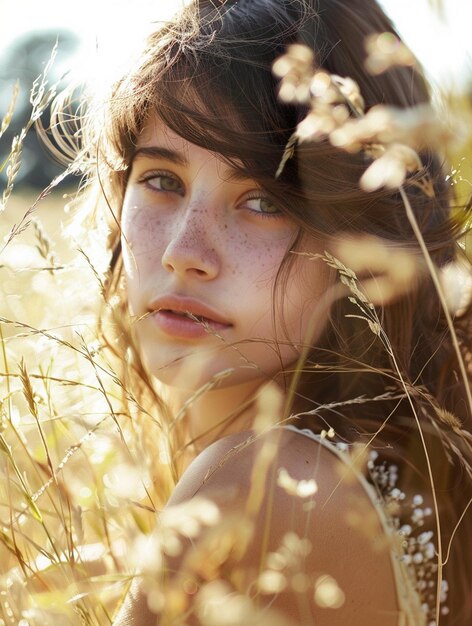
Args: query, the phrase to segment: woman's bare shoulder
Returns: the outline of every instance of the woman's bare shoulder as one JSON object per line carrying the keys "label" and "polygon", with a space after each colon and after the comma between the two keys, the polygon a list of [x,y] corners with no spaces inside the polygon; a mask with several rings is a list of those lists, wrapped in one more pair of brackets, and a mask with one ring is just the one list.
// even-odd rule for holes
{"label": "woman's bare shoulder", "polygon": [[251,486],[252,474],[257,466],[264,464],[272,469],[285,470],[298,480],[316,480],[318,489],[321,476],[323,474],[322,486],[324,492],[329,485],[342,490],[342,484],[338,485],[340,477],[336,470],[340,465],[336,457],[318,442],[294,431],[282,428],[274,428],[259,434],[249,431],[229,435],[213,443],[199,454],[189,466],[176,487],[169,504],[181,502],[195,495],[214,490],[219,486],[238,485],[242,497]]}
{"label": "woman's bare shoulder", "polygon": [[[336,611],[321,610],[317,618],[323,624],[397,624],[398,615],[397,592],[391,560],[390,545],[376,507],[355,472],[335,454],[319,442],[295,432],[280,428],[258,436],[248,432],[225,437],[202,452],[187,469],[169,502],[169,506],[181,503],[197,495],[212,500],[219,508],[223,518],[236,515],[242,526],[246,519],[253,529],[252,543],[245,556],[246,566],[263,572],[268,555],[280,552],[287,537],[302,541],[308,553],[303,557],[303,577],[315,588],[318,580],[336,581],[337,602],[343,601]],[[287,578],[285,591],[272,600],[273,605],[290,612],[297,603],[296,594],[289,592],[290,582]],[[311,608],[316,614],[320,609],[313,601]]]}

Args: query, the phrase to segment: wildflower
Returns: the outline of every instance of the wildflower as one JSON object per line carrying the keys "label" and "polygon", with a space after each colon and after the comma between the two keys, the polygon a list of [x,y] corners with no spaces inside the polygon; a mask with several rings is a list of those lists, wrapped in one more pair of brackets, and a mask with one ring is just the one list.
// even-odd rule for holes
{"label": "wildflower", "polygon": [[316,141],[324,139],[332,133],[337,127],[336,122],[330,111],[323,113],[312,110],[299,124],[296,131],[296,135],[300,142],[309,141]]}
{"label": "wildflower", "polygon": [[258,587],[261,592],[270,594],[275,593],[279,593],[284,590],[287,584],[286,577],[281,572],[272,570],[266,570],[259,576],[258,581]]}
{"label": "wildflower", "polygon": [[345,595],[334,578],[328,575],[323,575],[318,578],[315,583],[315,587],[314,598],[317,605],[323,608],[330,608],[334,609],[339,608],[345,603]]}
{"label": "wildflower", "polygon": [[424,104],[406,109],[382,105],[377,105],[371,108],[364,116],[354,119],[350,119],[331,132],[329,137],[332,145],[353,153],[357,152],[361,149],[365,149],[369,154],[375,158],[379,155],[379,148],[383,147],[387,148],[392,144],[402,143],[416,150],[421,150],[427,147],[441,148],[455,139],[455,135],[447,125],[440,121],[434,109],[429,104]]}
{"label": "wildflower", "polygon": [[411,148],[405,145],[395,143],[387,147],[382,156],[377,159],[369,166],[360,179],[360,186],[366,191],[374,191],[382,187],[393,189],[397,188],[403,184],[408,174],[417,172],[422,169],[422,163],[417,153]]}
{"label": "wildflower", "polygon": [[468,308],[472,299],[472,274],[467,264],[462,261],[454,261],[441,268],[440,277],[441,284],[449,311],[456,316],[461,316]]}
{"label": "wildflower", "polygon": [[297,126],[296,135],[300,141],[318,141],[330,136],[333,132],[342,127],[348,122],[350,114],[349,108],[357,114],[363,113],[364,104],[357,83],[350,79],[328,74],[324,71],[317,71],[311,81],[310,91],[312,96],[310,103],[311,110],[302,122]]}
{"label": "wildflower", "polygon": [[334,85],[338,88],[339,92],[352,108],[357,115],[361,116],[365,110],[365,103],[360,91],[359,85],[352,79],[348,77],[342,77],[335,75],[331,76]]}
{"label": "wildflower", "polygon": [[327,432],[325,429],[322,429],[320,435],[321,439],[324,439],[328,437],[328,438],[333,439],[335,435],[335,432],[333,428],[331,426]]}
{"label": "wildflower", "polygon": [[273,71],[275,75],[283,79],[280,88],[279,95],[281,99],[287,102],[294,102],[305,103],[310,95],[310,89],[313,71],[314,56],[311,50],[306,46],[295,44],[288,48],[287,53],[278,59],[273,66]]}
{"label": "wildflower", "polygon": [[308,480],[302,480],[298,481],[290,476],[285,468],[280,468],[277,480],[277,484],[287,492],[285,493],[303,498],[313,495],[317,492],[318,488],[316,481],[314,479]]}
{"label": "wildflower", "polygon": [[330,141],[333,146],[341,148],[352,153],[358,152],[363,145],[374,143],[383,143],[392,141],[394,137],[395,120],[393,108],[382,105],[378,105],[371,108],[364,117],[354,119],[350,119],[338,129],[330,135]]}
{"label": "wildflower", "polygon": [[364,274],[368,271],[369,277],[364,278],[359,284],[353,280],[345,283],[360,302],[373,302],[377,304],[385,304],[402,295],[408,293],[415,283],[415,279],[419,270],[417,258],[409,251],[377,237],[364,235],[361,240],[344,237],[336,244],[336,255],[341,266],[344,259],[348,260],[353,273]]}
{"label": "wildflower", "polygon": [[365,48],[368,55],[365,64],[367,71],[374,75],[378,75],[395,66],[413,66],[415,63],[415,58],[406,45],[402,42],[392,32],[382,32],[384,33],[373,34],[366,38],[365,44]]}
{"label": "wildflower", "polygon": [[162,526],[189,537],[194,537],[198,535],[203,525],[209,526],[213,526],[219,522],[220,518],[220,513],[218,507],[211,501],[200,497],[196,497],[191,500],[168,508],[161,515],[160,521]]}
{"label": "wildflower", "polygon": [[[428,103],[405,109],[377,104],[366,113],[365,106],[358,84],[350,78],[337,76],[320,69],[313,71],[314,55],[308,47],[296,44],[290,47],[287,53],[275,62],[273,68],[274,74],[282,79],[279,94],[283,101],[309,105],[309,112],[300,123],[288,143],[276,175],[279,176],[287,161],[292,157],[297,142],[329,140],[332,145],[351,153],[363,151],[374,160],[361,179],[361,187],[366,191],[374,191],[383,187],[394,189],[400,187],[408,176],[423,169],[417,151],[427,148],[442,148],[454,139],[454,135],[446,125],[440,122],[433,108]],[[413,65],[414,58],[409,50],[391,33],[381,33],[368,38],[366,46],[369,54],[367,61],[374,73],[380,73],[392,65]],[[429,198],[434,196],[433,184],[423,175],[413,181]]]}
{"label": "wildflower", "polygon": [[209,583],[202,588],[197,597],[197,614],[202,623],[208,626],[238,626],[244,623],[250,623],[254,617],[254,606],[250,598],[241,594],[234,592],[228,584],[220,580],[216,580]]}
{"label": "wildflower", "polygon": [[294,558],[307,556],[311,551],[312,547],[310,541],[306,538],[300,538],[295,532],[289,532],[284,535],[282,542],[282,546],[290,556],[293,560]]}

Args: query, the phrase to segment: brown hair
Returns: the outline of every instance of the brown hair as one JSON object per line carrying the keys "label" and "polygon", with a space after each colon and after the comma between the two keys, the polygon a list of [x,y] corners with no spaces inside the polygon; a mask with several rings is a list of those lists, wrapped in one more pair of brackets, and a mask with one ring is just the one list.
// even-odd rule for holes
{"label": "brown hair", "polygon": [[[368,110],[377,103],[406,108],[430,101],[427,87],[418,67],[396,67],[375,78],[365,70],[365,38],[378,32],[395,32],[389,20],[374,0],[239,0],[235,1],[195,0],[174,20],[150,36],[138,65],[115,85],[104,116],[91,119],[84,135],[92,165],[91,179],[99,191],[99,203],[112,210],[110,245],[113,253],[106,301],[119,289],[121,273],[119,216],[127,178],[127,170],[138,136],[155,113],[175,132],[190,142],[215,152],[258,182],[303,231],[324,239],[342,233],[376,236],[393,247],[408,250],[422,265],[420,245],[405,214],[404,200],[398,190],[382,189],[369,193],[359,188],[359,180],[371,160],[363,151],[349,154],[326,141],[300,143],[279,177],[275,176],[290,137],[309,111],[307,105],[282,103],[277,97],[278,83],[271,66],[293,43],[304,43],[314,51],[316,64],[331,74],[348,76],[357,82]],[[320,343],[309,350],[298,392],[299,423],[320,430],[312,408],[335,402],[341,406],[322,415],[350,440],[381,430],[377,441],[395,447],[397,456],[405,460],[405,483],[420,487],[427,470],[421,439],[423,435],[434,454],[433,471],[439,483],[444,539],[447,543],[470,496],[470,449],[459,422],[471,428],[466,386],[438,295],[428,272],[417,272],[414,287],[375,311],[384,334],[374,332],[365,320],[352,316],[357,306],[345,296],[332,306],[330,326]],[[460,251],[457,241],[466,221],[452,216],[452,196],[443,176],[440,155],[425,148],[421,154],[424,169],[433,184],[435,194],[425,195],[412,178],[404,187],[432,259],[438,269],[454,259]],[[471,566],[462,542],[471,541],[472,519],[469,513],[462,522],[450,559],[451,611],[447,624],[461,624],[472,614],[467,586],[472,579]],[[146,392],[159,401],[135,347],[129,376],[137,398]],[[470,350],[468,314],[457,322],[456,333],[464,354]],[[131,337],[123,325],[109,345],[121,356],[130,345]],[[384,401],[349,405],[349,399],[386,394]],[[126,299],[122,293],[115,325],[125,319]],[[293,255],[287,254],[287,265],[280,270],[280,283]],[[392,399],[400,392],[407,392],[402,400]],[[391,367],[393,353],[399,370]],[[420,422],[414,423],[413,409]],[[388,350],[382,337],[388,337]]]}

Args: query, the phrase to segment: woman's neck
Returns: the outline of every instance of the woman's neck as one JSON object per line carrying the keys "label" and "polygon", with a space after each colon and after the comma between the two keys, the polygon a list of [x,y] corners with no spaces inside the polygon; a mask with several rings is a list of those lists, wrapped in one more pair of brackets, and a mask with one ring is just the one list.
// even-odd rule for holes
{"label": "woman's neck", "polygon": [[202,390],[193,393],[170,387],[164,388],[164,396],[168,405],[176,419],[176,426],[179,430],[185,447],[194,456],[214,442],[229,434],[252,429],[257,412],[257,400],[260,390],[263,386],[264,381],[260,379],[234,385]]}

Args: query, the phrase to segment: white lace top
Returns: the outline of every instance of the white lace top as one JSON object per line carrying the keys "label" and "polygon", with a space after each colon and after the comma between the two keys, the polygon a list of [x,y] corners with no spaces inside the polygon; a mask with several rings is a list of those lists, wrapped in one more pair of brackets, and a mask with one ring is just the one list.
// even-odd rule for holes
{"label": "white lace top", "polygon": [[[298,428],[294,425],[286,425],[282,427],[313,439],[330,450],[343,462],[349,464],[355,472],[378,513],[383,528],[392,541],[391,559],[394,575],[397,585],[397,594],[400,612],[398,626],[436,626],[437,558],[433,532],[422,530],[426,519],[433,514],[430,507],[425,506],[421,495],[408,496],[397,487],[398,477],[398,467],[378,461],[378,454],[374,451],[370,451],[367,466],[367,476],[354,465],[348,444],[333,442],[326,434],[316,435],[311,430]],[[440,599],[441,613],[445,615],[448,611],[446,604],[448,585],[443,579],[440,590]],[[411,509],[411,513],[409,523],[402,523],[398,515],[400,504],[402,510]]]}

